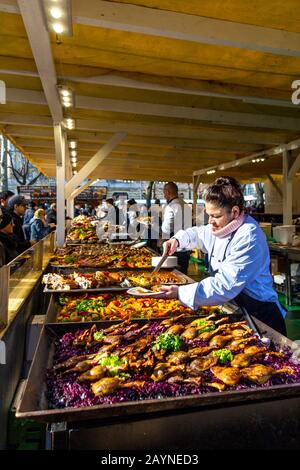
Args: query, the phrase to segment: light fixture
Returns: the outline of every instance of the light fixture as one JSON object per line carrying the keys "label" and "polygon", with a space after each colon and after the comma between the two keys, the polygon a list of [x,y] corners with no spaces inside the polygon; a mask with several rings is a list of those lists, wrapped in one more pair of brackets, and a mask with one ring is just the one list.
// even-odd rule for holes
{"label": "light fixture", "polygon": [[56,32],[58,34],[62,34],[64,31],[64,26],[60,23],[55,23],[52,25],[54,32]]}
{"label": "light fixture", "polygon": [[73,173],[74,175],[78,173],[77,172],[76,170],[73,170]]}
{"label": "light fixture", "polygon": [[75,140],[70,140],[69,143],[69,148],[74,149],[76,149],[77,145],[77,141]]}
{"label": "light fixture", "polygon": [[70,154],[72,158],[73,157],[76,157],[77,155],[77,151],[75,150],[71,150]]}
{"label": "light fixture", "polygon": [[71,157],[70,161],[73,162],[77,162],[77,157]]}
{"label": "light fixture", "polygon": [[64,125],[67,129],[71,130],[75,128],[75,120],[71,118],[66,118],[63,123]]}
{"label": "light fixture", "polygon": [[61,88],[61,95],[65,98],[69,97],[71,93],[69,89],[63,88]]}
{"label": "light fixture", "polygon": [[62,10],[58,7],[52,7],[50,10],[50,15],[55,19],[60,19],[63,15],[63,14]]}
{"label": "light fixture", "polygon": [[217,171],[213,169],[212,170],[208,170],[207,173],[208,174],[213,174]]}
{"label": "light fixture", "polygon": [[255,159],[252,159],[252,163],[257,163],[265,161],[265,158],[259,158]]}
{"label": "light fixture", "polygon": [[41,2],[43,7],[46,27],[49,32],[54,32],[59,35],[72,36],[72,23],[71,4],[71,0],[44,0]]}
{"label": "light fixture", "polygon": [[74,105],[74,94],[72,90],[68,87],[64,85],[58,85],[58,90],[60,97],[61,103],[63,107],[70,107]]}
{"label": "light fixture", "polygon": [[72,167],[75,168],[77,167],[77,163],[76,162],[72,162]]}

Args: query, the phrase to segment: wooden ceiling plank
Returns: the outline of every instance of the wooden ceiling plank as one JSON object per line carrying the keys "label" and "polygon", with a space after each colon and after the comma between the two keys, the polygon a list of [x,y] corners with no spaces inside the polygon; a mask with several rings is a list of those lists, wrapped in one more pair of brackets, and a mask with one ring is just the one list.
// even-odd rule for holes
{"label": "wooden ceiling plank", "polygon": [[[121,113],[141,115],[158,116],[211,122],[215,124],[230,125],[246,127],[268,128],[297,131],[300,127],[300,118],[293,118],[276,115],[223,111],[191,107],[166,105],[124,100],[119,100],[100,98],[89,96],[76,96],[76,108],[81,109],[107,111]],[[12,102],[45,105],[47,102],[43,93],[38,91],[22,89],[7,88],[7,102]]]}
{"label": "wooden ceiling plank", "polygon": [[[73,19],[75,23],[154,36],[170,38],[204,44],[209,44],[263,52],[286,56],[300,57],[300,34],[268,28],[192,15],[132,5],[128,5],[98,0],[97,3],[88,0],[84,2],[76,2],[76,13]],[[91,7],[94,14],[86,16]]]}

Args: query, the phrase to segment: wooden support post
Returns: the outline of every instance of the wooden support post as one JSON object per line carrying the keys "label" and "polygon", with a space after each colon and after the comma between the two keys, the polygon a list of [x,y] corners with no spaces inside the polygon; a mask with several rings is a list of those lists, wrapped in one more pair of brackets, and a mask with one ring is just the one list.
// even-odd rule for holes
{"label": "wooden support post", "polygon": [[71,220],[74,216],[74,198],[70,197],[69,197],[66,202],[67,212],[67,216],[71,218]]}
{"label": "wooden support post", "polygon": [[275,189],[279,194],[281,197],[282,199],[283,195],[283,191],[282,190],[274,179],[270,174],[267,174],[267,177]]}
{"label": "wooden support post", "polygon": [[291,166],[291,150],[284,150],[283,153],[283,225],[292,225],[292,199],[293,195],[292,190],[292,178],[289,177],[289,173]]}
{"label": "wooden support post", "polygon": [[87,163],[81,168],[77,174],[73,176],[71,180],[67,184],[65,190],[66,197],[68,198],[72,193],[97,167],[118,145],[120,141],[124,139],[127,133],[119,132],[114,135]]}
{"label": "wooden support post", "polygon": [[4,265],[0,270],[0,327],[4,325],[5,326],[7,326],[8,322],[8,312],[9,292],[9,288],[10,270],[10,266],[6,265]]}
{"label": "wooden support post", "polygon": [[56,164],[57,196],[56,200],[57,210],[57,246],[64,246],[65,236],[65,137],[64,133],[60,124],[54,126],[55,147],[56,157]]}
{"label": "wooden support post", "polygon": [[55,241],[56,231],[54,231],[50,233],[49,236],[50,237],[49,246],[50,253],[53,253],[54,251],[55,245]]}
{"label": "wooden support post", "polygon": [[196,176],[193,176],[193,200],[192,217],[193,225],[196,225],[197,217],[197,208],[198,190],[200,182],[200,175]]}
{"label": "wooden support post", "polygon": [[42,271],[43,267],[43,262],[44,244],[44,240],[40,240],[34,247],[33,265],[33,269],[37,271]]}

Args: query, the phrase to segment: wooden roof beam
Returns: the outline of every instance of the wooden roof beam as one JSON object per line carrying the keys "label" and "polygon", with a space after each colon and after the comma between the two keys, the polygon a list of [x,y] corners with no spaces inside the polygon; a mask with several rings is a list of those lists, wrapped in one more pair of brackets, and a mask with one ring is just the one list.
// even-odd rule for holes
{"label": "wooden roof beam", "polygon": [[63,119],[63,113],[57,89],[57,80],[55,67],[50,43],[49,34],[45,26],[41,4],[38,0],[18,0],[18,4],[26,30],[37,68],[41,80],[47,103],[51,112],[54,124],[59,124]]}
{"label": "wooden roof beam", "polygon": [[300,57],[300,34],[268,28],[192,15],[156,9],[99,0],[95,2],[91,0],[82,1],[75,0],[73,7],[73,22],[91,26],[137,33],[153,36],[163,37],[192,42],[222,46],[227,46],[242,49],[251,50],[285,56]]}
{"label": "wooden roof beam", "polygon": [[[124,100],[119,100],[100,98],[89,96],[76,96],[76,108],[81,109],[96,110],[113,112],[131,114],[183,119],[202,121],[207,121],[219,125],[230,125],[240,127],[249,127],[279,129],[285,130],[298,131],[300,127],[300,118],[293,118],[276,115],[234,112],[190,107],[166,105]],[[45,105],[46,101],[43,92],[23,89],[7,88],[7,102],[18,102],[32,104]]]}
{"label": "wooden roof beam", "polygon": [[65,193],[67,199],[72,193],[97,167],[110,153],[119,143],[125,136],[126,134],[122,133],[118,133],[113,136],[113,138],[108,142],[93,156],[67,184],[65,188]]}
{"label": "wooden roof beam", "polygon": [[[213,97],[223,99],[229,99],[241,101],[245,103],[295,108],[291,100],[280,99],[269,97],[267,98],[259,95],[278,93],[278,90],[271,89],[250,87],[225,83],[214,83],[207,80],[185,79],[189,83],[189,87],[168,85],[156,83],[157,77],[149,75],[149,81],[147,81],[147,75],[140,80],[121,76],[116,73],[109,73],[93,77],[84,77],[68,75],[61,76],[57,76],[58,79],[67,80],[71,82],[100,85],[105,85],[111,87],[129,88],[139,90],[148,90],[175,94]],[[4,69],[0,69],[0,75],[12,75],[30,77],[39,77],[38,73],[24,70]],[[221,87],[225,90],[222,92],[218,91]]]}
{"label": "wooden roof beam", "polygon": [[[284,152],[291,151],[300,148],[300,138],[287,144],[283,144],[276,147],[259,152],[254,153],[240,159],[226,163],[215,166],[210,167],[202,170],[199,170],[193,173],[194,176],[204,174],[208,171],[213,170],[217,171],[219,170],[223,171],[228,169],[238,167],[251,163],[252,159],[270,157],[282,154]],[[289,170],[288,178],[291,178],[291,175],[294,175],[299,167],[300,163],[300,153],[293,165]]]}
{"label": "wooden roof beam", "polygon": [[[282,136],[277,132],[268,131],[262,132],[257,131],[253,128],[248,130],[244,128],[235,129],[222,127],[205,127],[202,125],[197,126],[196,123],[192,126],[148,123],[144,121],[134,122],[108,119],[104,120],[96,119],[84,119],[80,118],[76,120],[76,132],[102,132],[106,133],[125,132],[132,135],[138,136],[189,139],[212,139],[224,142],[251,143],[259,145],[275,145],[283,142]],[[53,123],[50,117],[38,115],[19,114],[0,112],[0,124],[45,127],[52,127]]]}

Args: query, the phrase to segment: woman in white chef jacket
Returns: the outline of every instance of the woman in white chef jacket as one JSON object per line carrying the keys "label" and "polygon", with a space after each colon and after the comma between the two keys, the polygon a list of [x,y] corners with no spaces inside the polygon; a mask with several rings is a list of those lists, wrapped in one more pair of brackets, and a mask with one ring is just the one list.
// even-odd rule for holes
{"label": "woman in white chef jacket", "polygon": [[217,305],[233,300],[240,306],[245,307],[248,312],[281,333],[285,335],[286,331],[284,319],[285,312],[278,302],[278,297],[273,288],[272,277],[270,273],[270,258],[269,251],[265,236],[258,224],[252,217],[244,213],[244,200],[241,188],[238,182],[232,177],[220,177],[207,189],[206,200],[206,211],[209,218],[208,225],[180,230],[169,240],[164,243],[164,254],[172,255],[178,247],[189,249],[197,248],[208,255],[210,276],[198,283],[181,286],[161,286],[164,292],[161,296],[165,298],[177,298],[186,306],[196,309],[202,305]]}

